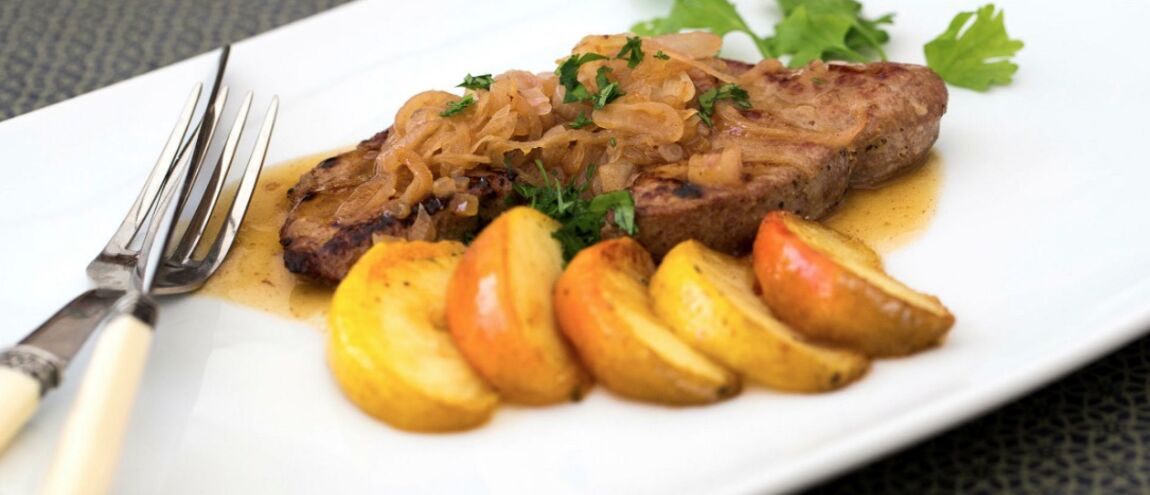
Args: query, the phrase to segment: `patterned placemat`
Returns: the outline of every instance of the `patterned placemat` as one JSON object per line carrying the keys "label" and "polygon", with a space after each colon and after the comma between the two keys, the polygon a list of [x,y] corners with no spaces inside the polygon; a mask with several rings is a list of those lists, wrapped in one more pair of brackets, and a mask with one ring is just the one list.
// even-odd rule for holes
{"label": "patterned placemat", "polygon": [[[914,447],[812,489],[812,493],[851,494],[928,493],[1150,493],[1150,338],[1144,338],[1083,370],[995,412]],[[341,4],[341,0],[0,0],[0,121],[5,119],[125,79]]]}

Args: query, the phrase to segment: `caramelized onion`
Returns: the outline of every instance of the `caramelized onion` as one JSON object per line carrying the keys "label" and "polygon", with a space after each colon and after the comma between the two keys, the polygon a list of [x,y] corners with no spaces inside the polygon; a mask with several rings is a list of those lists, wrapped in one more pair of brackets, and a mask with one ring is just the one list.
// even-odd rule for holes
{"label": "caramelized onion", "polygon": [[450,177],[441,177],[434,180],[432,187],[432,194],[438,198],[447,198],[454,194],[456,190],[456,181]]}
{"label": "caramelized onion", "polygon": [[469,193],[461,193],[453,196],[448,206],[448,210],[459,216],[474,216],[478,214],[479,199],[474,195]]}
{"label": "caramelized onion", "polygon": [[742,168],[742,155],[740,147],[730,147],[718,153],[695,154],[688,161],[687,177],[689,182],[705,186],[718,187],[724,187],[736,185],[741,182]]}
{"label": "caramelized onion", "polygon": [[633,174],[634,169],[634,165],[625,161],[619,161],[606,164],[598,168],[598,175],[601,192],[610,192],[623,189],[627,186]]}
{"label": "caramelized onion", "polygon": [[592,117],[595,124],[605,129],[614,130],[645,137],[657,143],[668,143],[677,141],[682,137],[684,130],[684,123],[682,118],[676,110],[667,104],[654,102],[621,103],[616,102],[600,110],[595,110]]}
{"label": "caramelized onion", "polygon": [[653,42],[663,47],[665,52],[673,51],[693,59],[703,59],[717,56],[722,46],[722,38],[714,34],[696,31],[689,32],[665,34],[652,38]]}
{"label": "caramelized onion", "polygon": [[432,218],[422,205],[418,207],[418,212],[408,232],[407,239],[413,241],[434,241],[437,237],[436,227]]}
{"label": "caramelized onion", "polygon": [[[630,35],[599,35],[583,37],[572,53],[596,53],[608,57],[581,64],[576,77],[593,99],[565,103],[566,88],[555,74],[510,71],[494,77],[489,88],[465,91],[472,100],[466,112],[444,116],[444,109],[464,96],[442,91],[426,91],[413,96],[396,113],[393,126],[374,160],[373,177],[359,184],[336,210],[335,220],[343,225],[372,221],[382,214],[409,219],[422,237],[428,235],[428,214],[417,206],[427,197],[450,198],[448,209],[456,215],[477,216],[480,200],[468,190],[476,167],[495,169],[505,165],[525,178],[533,174],[536,159],[562,177],[575,177],[594,164],[600,168],[593,187],[606,192],[626,188],[639,172],[661,171],[707,186],[726,186],[743,181],[744,161],[756,165],[785,163],[796,158],[780,151],[779,140],[793,140],[839,147],[851,141],[868,124],[865,107],[828,123],[806,109],[828,95],[821,91],[782,92],[763,81],[783,68],[777,61],[765,61],[748,70],[716,58],[722,42],[721,37],[696,31],[644,38],[642,48],[646,55],[640,64],[629,68],[628,60],[616,58]],[[703,124],[698,115],[698,92],[731,81],[749,90],[754,111],[743,111],[726,100],[715,106],[714,127]],[[815,64],[791,77],[796,85],[811,86],[828,71],[824,65]],[[597,101],[602,76],[617,85],[623,95],[609,102]],[[573,128],[576,119],[593,123]]]}

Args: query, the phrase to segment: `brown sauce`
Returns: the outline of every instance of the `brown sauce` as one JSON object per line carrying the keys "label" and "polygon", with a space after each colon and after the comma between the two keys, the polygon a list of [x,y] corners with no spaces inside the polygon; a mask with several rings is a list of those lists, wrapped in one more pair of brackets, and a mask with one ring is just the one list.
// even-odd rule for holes
{"label": "brown sauce", "polygon": [[848,192],[842,203],[827,217],[822,220],[824,224],[838,231],[860,239],[881,254],[885,254],[905,245],[924,232],[936,210],[942,178],[942,163],[938,155],[932,152],[923,166],[895,178],[873,189],[856,189]]}
{"label": "brown sauce", "polygon": [[290,206],[287,196],[287,190],[297,183],[300,176],[324,159],[344,151],[344,149],[305,157],[268,167],[262,172],[240,231],[228,257],[217,272],[202,289],[201,293],[281,316],[302,321],[321,328],[325,325],[326,313],[332,294],[332,287],[307,281],[287,271],[283,264],[283,252],[279,240],[279,232]]}
{"label": "brown sauce", "polygon": [[[202,289],[201,293],[288,318],[300,320],[320,328],[324,326],[333,288],[307,281],[287,271],[283,264],[279,233],[289,206],[286,193],[298,180],[300,176],[322,160],[342,151],[335,151],[306,157],[266,168],[262,173],[241,230],[227,260]],[[935,213],[942,174],[941,160],[933,152],[926,164],[875,189],[850,191],[840,206],[823,222],[832,228],[861,239],[880,253],[888,253],[906,244],[923,232]]]}

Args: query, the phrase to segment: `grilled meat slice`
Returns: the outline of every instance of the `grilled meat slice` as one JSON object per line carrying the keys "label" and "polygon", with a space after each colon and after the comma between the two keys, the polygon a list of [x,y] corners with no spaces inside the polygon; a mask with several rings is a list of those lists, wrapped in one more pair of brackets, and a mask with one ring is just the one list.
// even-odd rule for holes
{"label": "grilled meat slice", "polygon": [[[284,263],[288,270],[325,282],[334,283],[342,279],[355,261],[379,238],[385,236],[406,238],[417,215],[400,220],[379,212],[366,221],[345,224],[336,220],[335,212],[355,188],[373,175],[375,158],[389,131],[384,131],[362,142],[353,150],[324,160],[300,178],[300,182],[287,192],[293,205],[280,232],[280,241],[284,251]],[[433,196],[418,204],[430,216],[438,239],[462,239],[478,230],[479,226],[501,212],[504,199],[511,189],[511,179],[506,173],[482,171],[469,176],[469,192],[480,199],[481,208],[478,216],[460,216],[446,210],[447,203]]]}
{"label": "grilled meat slice", "polygon": [[[830,211],[841,199],[849,187],[872,187],[899,173],[922,165],[938,135],[940,120],[946,110],[947,92],[944,82],[930,69],[915,65],[879,62],[867,64],[828,64],[817,85],[802,84],[800,71],[786,69],[764,74],[772,88],[793,101],[810,101],[814,105],[807,124],[814,129],[847,128],[859,109],[865,114],[865,125],[845,146],[839,147],[785,140],[767,144],[778,160],[745,164],[748,179],[739,187],[705,187],[661,174],[659,170],[640,174],[630,188],[636,202],[637,239],[658,258],[680,242],[693,238],[721,251],[737,254],[748,250],[761,219],[769,210],[782,209],[815,219]],[[738,129],[718,129],[714,141],[736,142],[747,137],[738,134]],[[750,70],[752,65],[726,61],[735,72]]]}
{"label": "grilled meat slice", "polygon": [[[793,138],[754,143],[770,151],[769,158],[744,163],[743,183],[736,186],[709,187],[687,182],[682,174],[663,166],[642,170],[628,188],[636,200],[637,239],[659,258],[680,241],[695,238],[716,249],[732,253],[746,252],[761,218],[772,209],[783,209],[816,219],[832,209],[850,187],[871,187],[894,175],[923,163],[937,136],[947,101],[946,86],[936,74],[922,66],[882,62],[867,64],[828,64],[815,81],[801,70],[779,69],[765,72],[766,88],[788,104],[774,110],[802,117],[802,124],[814,130],[847,129],[865,119],[845,145]],[[406,237],[416,214],[402,221],[374,211],[369,220],[345,225],[335,221],[335,211],[359,184],[372,177],[375,157],[387,136],[387,130],[361,143],[356,149],[321,162],[289,191],[293,207],[280,233],[287,269],[328,282],[337,282],[378,236]],[[462,217],[446,211],[434,197],[424,201],[440,239],[463,239],[505,208],[513,179],[504,173],[479,169],[472,172],[470,192],[480,198],[481,211],[478,217]],[[740,129],[716,125],[711,141],[719,148],[757,137],[742,134]],[[751,65],[727,61],[730,71],[738,73],[752,69]],[[699,94],[716,83],[712,81],[695,81]],[[758,110],[746,110],[743,115],[754,119]]]}
{"label": "grilled meat slice", "polygon": [[[788,145],[779,151],[797,159],[789,163],[743,164],[748,173],[746,182],[737,188],[706,187],[656,173],[641,173],[630,188],[636,204],[637,239],[658,259],[683,240],[695,239],[717,250],[739,255],[749,249],[760,221],[770,210],[783,209],[816,218],[824,214],[839,201],[846,190],[850,164],[847,151],[808,143]],[[619,231],[611,230],[610,235],[618,235]]]}

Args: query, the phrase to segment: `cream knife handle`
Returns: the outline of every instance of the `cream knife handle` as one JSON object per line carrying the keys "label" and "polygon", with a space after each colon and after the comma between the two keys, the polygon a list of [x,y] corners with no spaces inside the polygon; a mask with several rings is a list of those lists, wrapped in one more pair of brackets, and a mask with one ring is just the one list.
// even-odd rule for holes
{"label": "cream knife handle", "polygon": [[0,367],[0,397],[4,397],[0,402],[0,451],[3,451],[11,440],[32,415],[35,411],[39,402],[41,386],[38,380],[23,372],[9,367]]}
{"label": "cream knife handle", "polygon": [[33,415],[42,397],[58,385],[69,360],[79,351],[93,330],[99,327],[102,320],[121,298],[123,291],[106,289],[92,289],[76,297],[12,348],[0,350],[0,452],[4,451],[23,426]]}
{"label": "cream knife handle", "polygon": [[108,491],[115,473],[127,424],[152,340],[155,315],[154,306],[146,298],[130,295],[124,298],[130,300],[110,318],[93,351],[92,357],[60,437],[42,489],[42,494],[53,495],[103,494]]}

